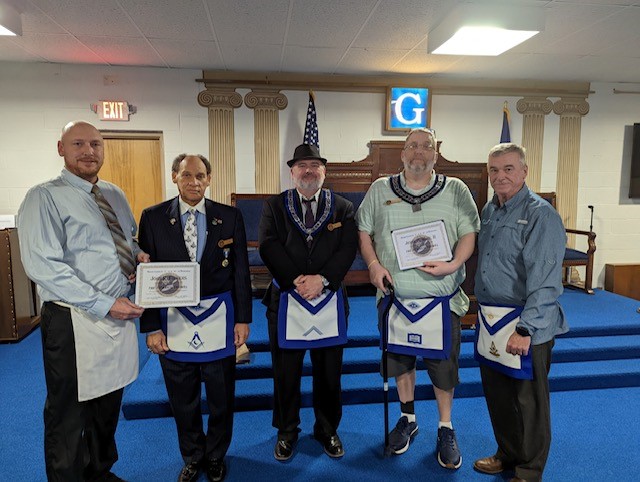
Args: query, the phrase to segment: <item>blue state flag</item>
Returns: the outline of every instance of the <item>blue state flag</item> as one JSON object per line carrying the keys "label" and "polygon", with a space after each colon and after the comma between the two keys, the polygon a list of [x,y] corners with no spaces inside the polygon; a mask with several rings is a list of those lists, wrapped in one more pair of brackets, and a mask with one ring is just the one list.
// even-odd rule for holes
{"label": "blue state flag", "polygon": [[319,141],[317,120],[314,95],[312,91],[309,91],[309,98],[303,142],[305,144],[314,145],[319,148]]}
{"label": "blue state flag", "polygon": [[506,143],[511,142],[510,129],[510,114],[509,110],[507,106],[507,102],[505,100],[503,108],[503,118],[502,129],[500,139],[500,143]]}

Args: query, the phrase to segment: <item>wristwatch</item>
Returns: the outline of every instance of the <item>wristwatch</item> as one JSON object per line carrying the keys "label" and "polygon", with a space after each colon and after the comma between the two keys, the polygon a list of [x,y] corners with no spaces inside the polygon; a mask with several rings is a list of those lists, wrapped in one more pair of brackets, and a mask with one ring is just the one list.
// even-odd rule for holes
{"label": "wristwatch", "polygon": [[319,275],[321,276],[321,280],[324,287],[328,287],[329,286],[329,282],[323,275]]}
{"label": "wristwatch", "polygon": [[525,337],[530,337],[531,335],[530,333],[525,327],[521,326],[517,326],[515,330],[518,335]]}

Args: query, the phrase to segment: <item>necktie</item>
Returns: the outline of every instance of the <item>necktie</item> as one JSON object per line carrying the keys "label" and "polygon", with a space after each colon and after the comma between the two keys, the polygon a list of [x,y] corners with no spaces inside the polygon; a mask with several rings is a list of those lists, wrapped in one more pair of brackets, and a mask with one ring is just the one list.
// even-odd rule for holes
{"label": "necktie", "polygon": [[97,185],[93,185],[91,192],[97,204],[105,219],[111,233],[119,259],[120,266],[123,273],[127,277],[134,272],[135,266],[135,262],[131,248],[118,221],[117,216]]}
{"label": "necktie", "polygon": [[188,209],[188,215],[187,217],[183,234],[189,257],[192,262],[196,261],[197,249],[197,230],[196,219],[195,212],[197,211],[193,208]]}
{"label": "necktie", "polygon": [[312,228],[315,223],[315,219],[312,208],[312,202],[315,200],[309,200],[303,199],[302,201],[305,207],[304,219],[305,227],[308,228]]}

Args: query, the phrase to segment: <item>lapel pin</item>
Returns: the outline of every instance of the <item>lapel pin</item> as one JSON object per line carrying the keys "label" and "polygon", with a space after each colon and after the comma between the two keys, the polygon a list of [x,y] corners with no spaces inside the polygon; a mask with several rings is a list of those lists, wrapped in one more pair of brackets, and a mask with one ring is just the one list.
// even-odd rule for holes
{"label": "lapel pin", "polygon": [[176,223],[176,219],[175,218],[171,218],[170,220],[170,224],[173,225]]}

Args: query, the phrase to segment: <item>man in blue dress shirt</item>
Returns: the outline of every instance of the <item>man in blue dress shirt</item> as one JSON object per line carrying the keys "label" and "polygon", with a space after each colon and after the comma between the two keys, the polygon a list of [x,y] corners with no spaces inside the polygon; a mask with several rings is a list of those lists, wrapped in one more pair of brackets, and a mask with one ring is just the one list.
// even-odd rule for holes
{"label": "man in blue dress shirt", "polygon": [[65,125],[58,146],[58,153],[64,160],[64,169],[59,177],[33,187],[27,194],[18,212],[18,230],[23,264],[28,275],[38,286],[38,293],[42,301],[41,328],[47,395],[44,412],[46,473],[49,481],[121,481],[111,470],[118,457],[114,438],[124,386],[133,381],[138,373],[137,333],[134,321],[144,310],[130,301],[128,297],[135,272],[135,264],[150,259],[135,243],[136,224],[124,193],[116,185],[97,179],[104,160],[104,143],[100,132],[88,122],[76,121]]}
{"label": "man in blue dress shirt", "polygon": [[482,211],[479,238],[479,259],[475,282],[475,293],[480,305],[476,356],[480,362],[484,392],[498,447],[495,455],[477,460],[473,467],[482,473],[495,474],[507,470],[515,470],[513,481],[541,481],[551,442],[550,411],[548,377],[555,336],[567,332],[568,327],[558,299],[562,292],[561,272],[566,240],[565,228],[559,215],[551,205],[529,189],[525,183],[527,172],[524,147],[511,143],[503,143],[490,149],[488,161],[489,178],[495,194]]}

